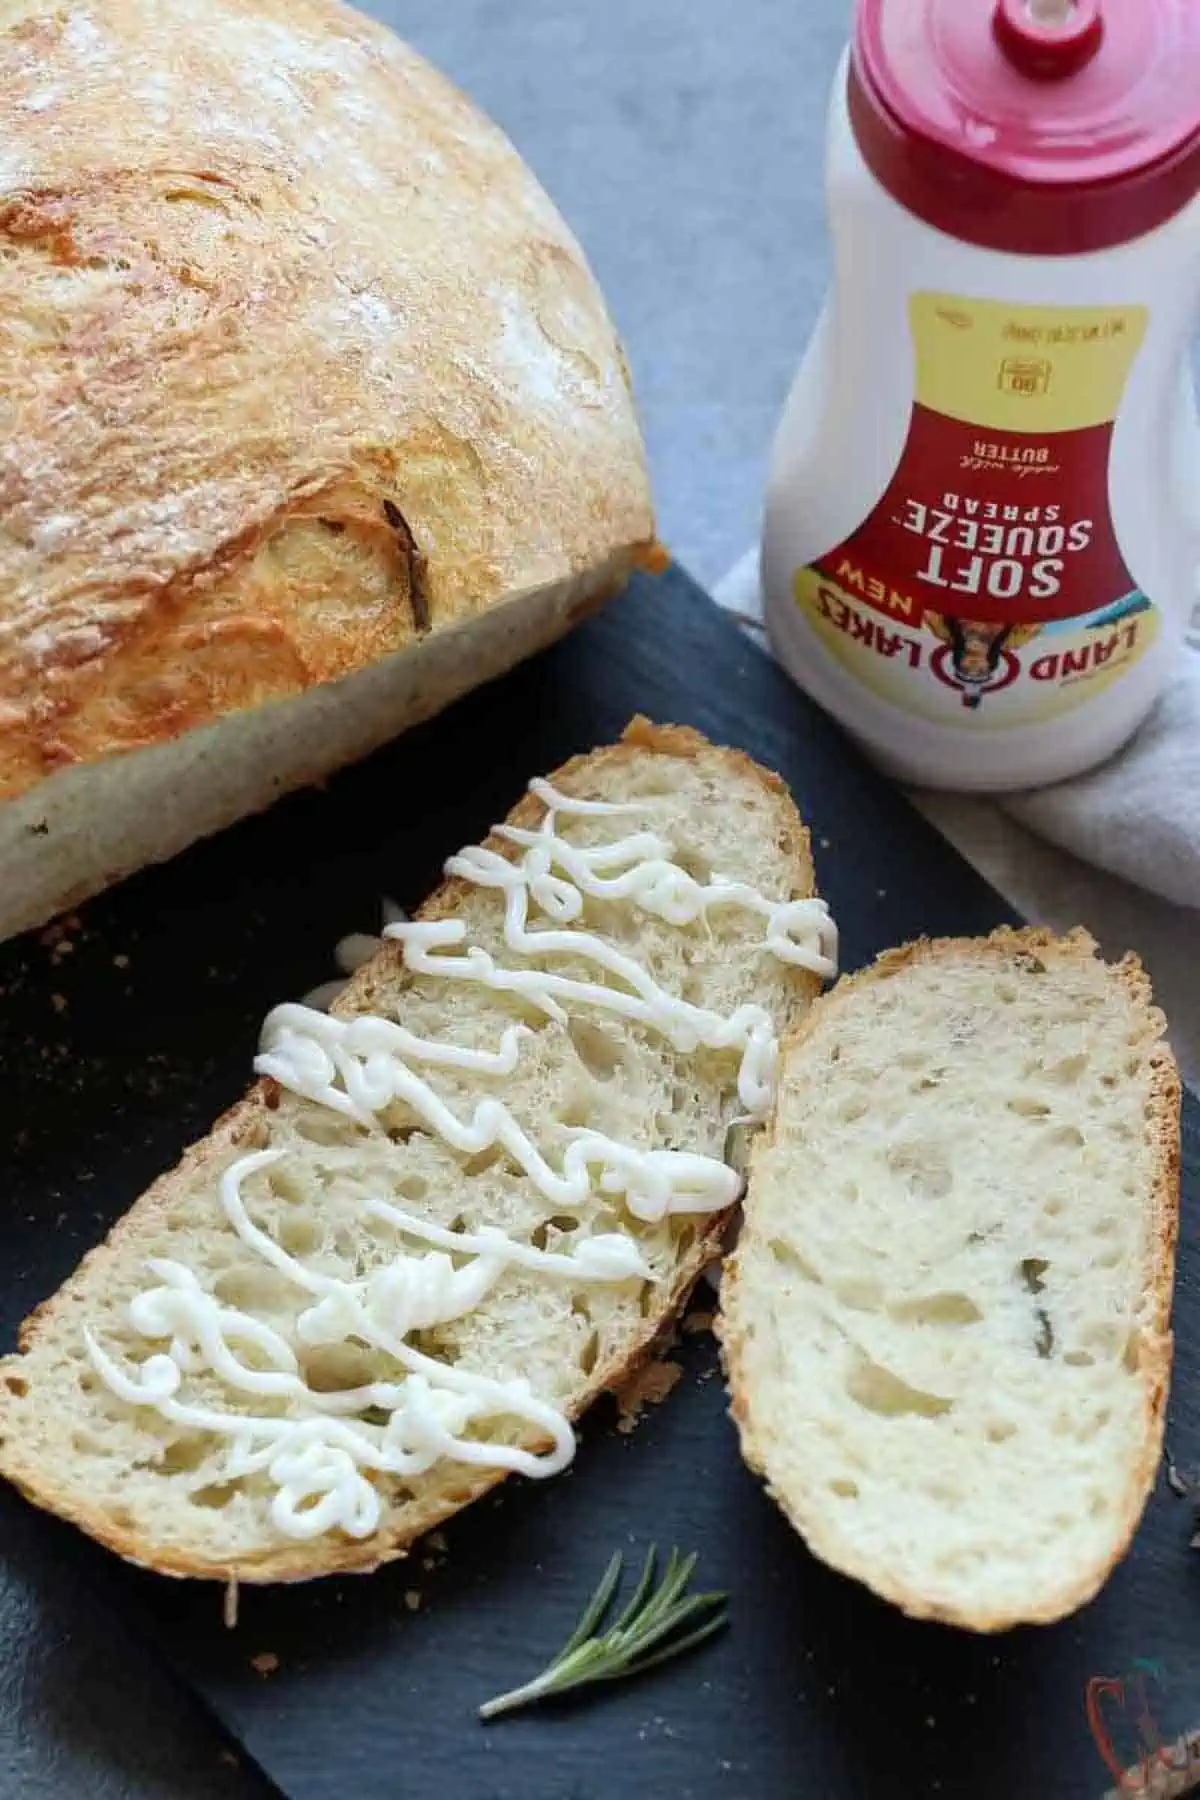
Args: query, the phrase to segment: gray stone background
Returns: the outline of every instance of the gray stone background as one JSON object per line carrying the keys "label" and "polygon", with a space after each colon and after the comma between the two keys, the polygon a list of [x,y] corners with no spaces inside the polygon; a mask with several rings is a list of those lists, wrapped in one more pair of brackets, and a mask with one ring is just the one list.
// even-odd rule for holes
{"label": "gray stone background", "polygon": [[818,306],[826,272],[821,166],[826,93],[849,23],[850,0],[394,0],[370,6],[452,76],[509,132],[578,234],[606,293],[629,352],[654,471],[662,538],[694,575],[711,585],[755,536],[771,434]]}
{"label": "gray stone background", "polygon": [[[630,354],[655,476],[662,537],[684,564],[710,584],[754,538],[770,437],[825,284],[825,249],[820,171],[825,94],[848,23],[850,0],[376,0],[368,5],[435,61],[505,127],[574,226],[607,293]],[[89,1624],[83,1595],[76,1613],[37,1623],[38,1641],[0,1647],[0,1800],[261,1800],[270,1790],[251,1770],[238,1766],[199,1704],[173,1683],[141,1643],[106,1639]]]}

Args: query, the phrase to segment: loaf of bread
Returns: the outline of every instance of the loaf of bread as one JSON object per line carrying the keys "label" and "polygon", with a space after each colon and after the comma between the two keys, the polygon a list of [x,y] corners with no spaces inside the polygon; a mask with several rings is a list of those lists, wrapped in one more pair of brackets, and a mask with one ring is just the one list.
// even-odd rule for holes
{"label": "loaf of bread", "polygon": [[0,830],[0,938],[26,926],[363,753],[549,641],[620,585],[654,542],[644,458],[621,351],[592,276],[557,212],[502,134],[400,40],[333,0],[94,0],[85,8],[0,0]]}
{"label": "loaf of bread", "polygon": [[819,1001],[783,1050],[776,1117],[753,1150],[741,1241],[723,1276],[720,1329],[742,1450],[815,1553],[910,1613],[984,1631],[1059,1618],[1091,1598],[1131,1541],[1159,1463],[1171,1352],[1169,1318],[1177,1221],[1180,1087],[1147,980],[1132,957],[1108,967],[1082,931],[1061,939],[1028,929],[976,941],[921,943],[890,954]]}
{"label": "loaf of bread", "polygon": [[[374,1566],[493,1485],[509,1467],[539,1474],[535,1457],[570,1455],[569,1420],[635,1369],[711,1257],[741,1182],[724,1161],[731,1124],[768,1111],[777,1034],[798,1021],[827,970],[828,920],[813,894],[808,838],[782,785],[739,754],[714,749],[692,732],[635,725],[621,745],[574,761],[525,799],[485,847],[451,860],[448,882],[355,979],[328,1019],[291,1006],[267,1021],[259,1085],[134,1208],[24,1329],[21,1354],[0,1362],[0,1474],[127,1557],[167,1573],[269,1582]],[[487,1403],[473,1421],[454,1416],[462,1389]],[[378,1466],[432,1444],[426,1467]],[[336,1465],[349,1428],[358,1472]],[[561,1192],[579,1156],[587,1173]]]}

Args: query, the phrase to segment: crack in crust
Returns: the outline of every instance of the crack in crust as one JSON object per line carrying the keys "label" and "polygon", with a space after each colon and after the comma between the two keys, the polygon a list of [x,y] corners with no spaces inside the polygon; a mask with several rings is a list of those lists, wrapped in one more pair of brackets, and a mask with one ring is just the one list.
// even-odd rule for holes
{"label": "crack in crust", "polygon": [[631,556],[654,541],[644,457],[617,341],[589,269],[557,213],[501,134],[390,32],[326,0],[95,0],[85,14],[39,10],[0,31],[0,153],[11,174],[0,218],[0,798],[17,796],[57,769],[168,741],[229,714],[336,679],[505,602]]}

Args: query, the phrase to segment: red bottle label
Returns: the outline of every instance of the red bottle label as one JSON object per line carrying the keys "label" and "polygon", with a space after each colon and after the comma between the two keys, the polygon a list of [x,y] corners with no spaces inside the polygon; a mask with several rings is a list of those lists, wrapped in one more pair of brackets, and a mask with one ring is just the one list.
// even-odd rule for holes
{"label": "red bottle label", "polygon": [[1060,714],[1100,691],[1143,654],[1158,628],[1158,616],[1138,590],[1117,544],[1109,508],[1109,465],[1114,416],[1146,323],[1144,308],[1034,309],[921,293],[909,306],[918,380],[905,451],[879,504],[850,538],[795,575],[795,598],[832,654],[869,687],[903,709],[934,721],[959,722],[964,707],[989,726],[1019,725]]}

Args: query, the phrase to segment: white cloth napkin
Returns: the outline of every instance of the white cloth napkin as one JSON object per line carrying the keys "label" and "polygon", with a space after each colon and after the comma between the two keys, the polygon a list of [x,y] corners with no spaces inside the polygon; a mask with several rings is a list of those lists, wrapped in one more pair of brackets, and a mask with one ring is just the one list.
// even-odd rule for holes
{"label": "white cloth napkin", "polygon": [[[1150,970],[1185,1075],[1194,1084],[1200,1074],[1200,604],[1177,675],[1150,719],[1126,750],[1088,775],[1039,790],[984,799],[910,790],[909,798],[976,868],[1024,915],[1060,930],[1082,922],[1113,955],[1134,948]],[[747,554],[718,586],[714,596],[766,648],[756,550]]]}

